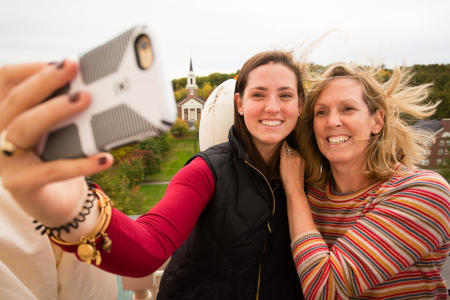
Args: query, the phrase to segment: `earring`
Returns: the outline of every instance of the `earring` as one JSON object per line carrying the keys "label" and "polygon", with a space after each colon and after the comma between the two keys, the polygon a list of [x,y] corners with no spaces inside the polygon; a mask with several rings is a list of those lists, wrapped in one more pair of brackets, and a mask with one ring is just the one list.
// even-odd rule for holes
{"label": "earring", "polygon": [[243,115],[243,111],[239,111],[239,114],[242,115]]}

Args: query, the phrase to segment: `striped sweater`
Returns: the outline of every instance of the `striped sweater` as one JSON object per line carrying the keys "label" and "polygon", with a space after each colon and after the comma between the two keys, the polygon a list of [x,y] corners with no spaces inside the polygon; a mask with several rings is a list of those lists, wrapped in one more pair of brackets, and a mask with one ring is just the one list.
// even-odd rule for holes
{"label": "striped sweater", "polygon": [[401,166],[395,175],[387,180],[350,195],[336,195],[328,184],[324,190],[312,187],[306,187],[307,196],[316,226],[320,232],[307,232],[295,238],[291,245],[295,262],[306,299],[447,299],[447,288],[441,276],[440,271],[449,253],[450,243],[450,193],[448,184],[439,174],[425,170],[409,170]]}

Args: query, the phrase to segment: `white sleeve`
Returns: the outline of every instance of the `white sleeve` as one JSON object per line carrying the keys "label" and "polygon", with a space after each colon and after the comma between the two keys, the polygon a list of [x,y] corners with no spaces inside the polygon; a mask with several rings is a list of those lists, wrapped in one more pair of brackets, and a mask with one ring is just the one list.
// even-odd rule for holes
{"label": "white sleeve", "polygon": [[73,253],[63,253],[59,247],[53,247],[47,236],[41,234],[34,229],[33,219],[21,209],[2,186],[0,181],[0,293],[2,299],[20,300],[25,299],[67,300],[78,299],[116,299],[117,293],[116,276],[77,260]]}

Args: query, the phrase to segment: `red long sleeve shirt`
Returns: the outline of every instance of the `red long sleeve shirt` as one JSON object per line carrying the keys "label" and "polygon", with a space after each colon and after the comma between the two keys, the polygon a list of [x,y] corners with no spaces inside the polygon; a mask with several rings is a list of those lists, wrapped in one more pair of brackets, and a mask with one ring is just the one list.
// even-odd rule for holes
{"label": "red long sleeve shirt", "polygon": [[[135,221],[114,208],[110,224],[106,231],[112,241],[111,253],[101,250],[102,261],[99,267],[106,271],[132,277],[142,277],[152,273],[160,267],[189,236],[202,212],[209,202],[213,195],[215,183],[212,173],[204,160],[198,156],[189,164],[181,169],[171,180],[165,194],[155,207]],[[76,247],[62,247],[66,250],[74,252]],[[97,249],[101,249],[101,245],[97,245]]]}

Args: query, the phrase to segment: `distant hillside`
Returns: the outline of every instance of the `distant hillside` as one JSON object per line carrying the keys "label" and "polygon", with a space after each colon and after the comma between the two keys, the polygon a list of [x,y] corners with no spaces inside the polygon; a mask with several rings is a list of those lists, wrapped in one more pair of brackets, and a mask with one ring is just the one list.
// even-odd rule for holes
{"label": "distant hillside", "polygon": [[[432,64],[428,65],[414,65],[411,67],[415,74],[413,80],[412,84],[416,85],[433,82],[430,95],[430,100],[433,102],[440,100],[442,101],[436,113],[430,119],[434,119],[450,118],[450,64]],[[226,80],[235,77],[239,70],[235,73],[226,74],[220,73],[213,73],[207,76],[200,77],[196,77],[196,81],[199,88],[198,95],[204,99],[206,99],[214,89],[217,86]],[[185,98],[186,95],[185,88],[187,81],[186,77],[172,80],[172,84],[177,102]],[[383,81],[387,80],[393,71],[385,68],[380,76]],[[319,65],[315,65],[312,67],[316,70],[322,70],[325,68]]]}

